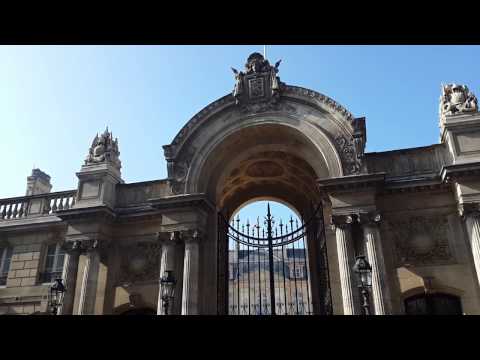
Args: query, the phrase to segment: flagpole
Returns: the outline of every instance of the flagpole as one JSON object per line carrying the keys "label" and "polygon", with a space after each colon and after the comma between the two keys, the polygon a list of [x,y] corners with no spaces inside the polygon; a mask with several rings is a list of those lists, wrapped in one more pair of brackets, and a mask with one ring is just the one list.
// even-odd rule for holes
{"label": "flagpole", "polygon": [[264,54],[262,55],[264,55],[264,59],[266,59],[266,45],[264,45],[264,52],[263,50]]}

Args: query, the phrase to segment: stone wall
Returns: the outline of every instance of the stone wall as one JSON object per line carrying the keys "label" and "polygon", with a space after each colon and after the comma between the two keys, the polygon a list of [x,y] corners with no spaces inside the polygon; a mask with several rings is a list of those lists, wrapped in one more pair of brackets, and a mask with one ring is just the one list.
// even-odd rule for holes
{"label": "stone wall", "polygon": [[443,165],[447,164],[447,150],[444,144],[431,145],[431,146],[382,152],[374,153],[367,153],[366,156],[367,165],[369,173],[385,172],[387,178],[427,177],[438,176]]}
{"label": "stone wall", "polygon": [[46,245],[53,242],[62,241],[62,233],[61,229],[55,228],[42,231],[10,234],[6,239],[13,250],[6,286],[0,289],[0,313],[31,314],[35,312],[44,312],[47,308],[47,297],[49,286],[39,283],[39,274],[43,269]]}

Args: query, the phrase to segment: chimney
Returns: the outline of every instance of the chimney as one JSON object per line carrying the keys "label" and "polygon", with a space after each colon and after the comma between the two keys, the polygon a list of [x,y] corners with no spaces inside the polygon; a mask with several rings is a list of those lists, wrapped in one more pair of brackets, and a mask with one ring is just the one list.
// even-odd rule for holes
{"label": "chimney", "polygon": [[50,193],[52,186],[50,182],[51,177],[37,168],[32,170],[31,176],[27,177],[27,185],[26,196],[39,194]]}

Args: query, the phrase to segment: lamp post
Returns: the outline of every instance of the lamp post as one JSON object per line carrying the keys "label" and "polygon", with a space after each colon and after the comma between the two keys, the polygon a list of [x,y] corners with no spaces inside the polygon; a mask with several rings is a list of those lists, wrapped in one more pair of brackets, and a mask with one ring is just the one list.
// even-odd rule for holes
{"label": "lamp post", "polygon": [[163,276],[160,281],[162,288],[161,294],[161,298],[163,302],[164,311],[165,315],[168,315],[169,306],[171,302],[173,302],[175,286],[176,284],[176,280],[171,270],[166,270]]}
{"label": "lamp post", "polygon": [[370,311],[369,296],[368,288],[371,287],[371,275],[372,269],[370,265],[366,259],[364,255],[358,255],[356,259],[355,263],[353,267],[353,271],[357,274],[359,284],[358,285],[362,295],[363,301],[362,307],[364,315],[370,315]]}
{"label": "lamp post", "polygon": [[58,308],[62,305],[63,301],[64,294],[66,291],[66,289],[63,283],[61,278],[56,278],[52,284],[49,290],[49,306],[53,315],[57,315],[58,311]]}

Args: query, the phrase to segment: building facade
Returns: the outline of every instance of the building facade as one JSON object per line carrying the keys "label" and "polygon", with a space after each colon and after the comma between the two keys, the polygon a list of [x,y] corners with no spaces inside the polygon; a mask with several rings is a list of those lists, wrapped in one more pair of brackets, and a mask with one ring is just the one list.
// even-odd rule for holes
{"label": "building facade", "polygon": [[[278,75],[280,62],[273,65],[256,52],[249,57],[243,71],[234,70],[235,83],[233,92],[206,106],[190,120],[164,150],[168,168],[168,179],[126,184],[122,179],[119,145],[108,130],[95,137],[77,175],[77,189],[51,193],[50,176],[35,168],[27,180],[26,196],[0,200],[0,314],[51,313],[49,294],[51,282],[60,277],[67,288],[58,314],[165,314],[160,279],[167,270],[176,277],[175,292],[169,304],[168,314],[361,314],[362,298],[353,269],[356,257],[363,254],[371,265],[371,286],[368,290],[371,314],[480,314],[480,115],[476,98],[465,85],[444,85],[439,107],[440,142],[431,146],[365,154],[367,135],[365,118],[357,118],[334,100],[315,91],[282,83]],[[266,229],[243,230],[229,224],[233,216],[243,204],[257,200],[275,200],[290,206],[302,219],[300,225],[273,231],[267,214]]]}

